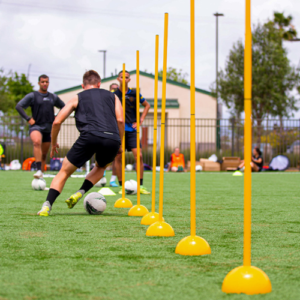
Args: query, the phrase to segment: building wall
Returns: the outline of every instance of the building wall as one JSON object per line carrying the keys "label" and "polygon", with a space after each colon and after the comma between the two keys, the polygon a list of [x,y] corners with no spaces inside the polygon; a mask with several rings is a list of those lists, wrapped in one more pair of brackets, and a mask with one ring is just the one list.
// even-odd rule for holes
{"label": "building wall", "polygon": [[[182,87],[167,83],[166,98],[178,99],[179,104],[179,108],[166,108],[166,118],[167,122],[166,131],[166,146],[172,148],[182,145],[186,146],[189,142],[190,138],[190,133],[188,120],[181,122],[180,125],[176,124],[170,125],[172,121],[171,119],[190,119],[190,90]],[[216,116],[216,103],[215,98],[200,92],[196,92],[196,96],[195,100],[196,104],[196,119],[214,119]],[[154,79],[140,75],[140,93],[146,98],[154,99]],[[201,144],[210,145],[215,145],[215,127],[212,126],[208,133],[207,128],[205,136],[201,134],[201,127],[200,125],[197,131],[196,129],[197,139],[197,147],[201,146]],[[60,135],[59,142],[62,147],[72,145],[78,136],[75,127],[70,126],[69,131],[70,135],[75,138],[66,138],[66,135]],[[84,89],[79,89],[77,90],[58,95],[65,103]],[[115,79],[101,84],[101,88],[108,90],[111,83],[119,83]],[[153,117],[154,109],[150,109],[148,119],[144,126],[151,124],[151,120]],[[153,139],[153,135],[152,133],[153,127],[150,125],[147,138],[150,144]],[[136,87],[136,76],[134,73],[131,77],[130,87]],[[158,98],[162,98],[162,82],[158,81]],[[158,127],[158,136],[160,136],[160,127]],[[162,109],[158,109],[158,114],[160,115]],[[143,107],[141,107],[141,111],[143,111]],[[75,124],[72,120],[71,124]]]}

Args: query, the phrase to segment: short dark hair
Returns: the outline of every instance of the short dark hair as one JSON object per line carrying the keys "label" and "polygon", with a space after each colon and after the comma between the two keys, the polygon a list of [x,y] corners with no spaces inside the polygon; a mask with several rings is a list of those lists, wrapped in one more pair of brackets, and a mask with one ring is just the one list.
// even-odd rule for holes
{"label": "short dark hair", "polygon": [[88,70],[90,71],[86,71],[83,76],[83,84],[84,86],[89,85],[95,85],[101,82],[101,78],[99,74],[96,71],[92,70]]}
{"label": "short dark hair", "polygon": [[[123,70],[119,72],[118,75],[119,76],[122,72],[123,74]],[[128,73],[130,76],[130,73],[126,70],[125,69],[125,73]]]}
{"label": "short dark hair", "polygon": [[40,82],[41,78],[48,78],[49,80],[49,76],[45,75],[47,74],[43,74],[38,77],[38,81]]}
{"label": "short dark hair", "polygon": [[110,90],[112,86],[115,85],[120,86],[116,83],[112,83],[109,87]]}

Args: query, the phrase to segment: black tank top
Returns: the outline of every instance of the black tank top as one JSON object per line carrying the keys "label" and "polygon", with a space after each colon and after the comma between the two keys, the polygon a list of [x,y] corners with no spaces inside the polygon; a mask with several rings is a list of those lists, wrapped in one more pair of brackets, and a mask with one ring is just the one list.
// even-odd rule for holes
{"label": "black tank top", "polygon": [[119,132],[115,112],[115,98],[114,94],[106,90],[95,88],[84,91],[78,94],[78,104],[77,108],[75,112],[76,126],[80,133],[90,133],[94,135],[110,139],[116,140],[120,142]]}
{"label": "black tank top", "polygon": [[47,123],[53,123],[54,119],[54,95],[50,93],[44,94],[44,95],[40,93],[35,91],[34,94],[34,102],[32,106],[31,105],[32,111],[32,116],[35,121],[35,124],[39,125]]}

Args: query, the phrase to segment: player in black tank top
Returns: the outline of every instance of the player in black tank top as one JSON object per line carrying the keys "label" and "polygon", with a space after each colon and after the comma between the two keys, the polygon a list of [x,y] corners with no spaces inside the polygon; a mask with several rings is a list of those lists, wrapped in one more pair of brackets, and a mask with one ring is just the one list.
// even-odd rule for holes
{"label": "player in black tank top", "polygon": [[48,216],[52,208],[54,202],[61,192],[64,186],[66,181],[72,174],[96,153],[96,165],[86,177],[85,181],[78,191],[65,201],[69,208],[73,208],[86,192],[90,190],[103,176],[106,166],[113,161],[116,155],[122,152],[121,145],[121,141],[123,137],[125,124],[123,117],[123,112],[120,100],[111,92],[104,90],[100,90],[101,79],[97,72],[90,70],[85,73],[83,77],[83,91],[69,101],[56,118],[53,124],[52,131],[52,147],[50,155],[52,158],[58,150],[57,138],[61,125],[72,112],[75,111],[76,126],[80,133],[79,137],[72,147],[63,161],[62,168],[52,181],[47,198],[38,214],[41,216]]}

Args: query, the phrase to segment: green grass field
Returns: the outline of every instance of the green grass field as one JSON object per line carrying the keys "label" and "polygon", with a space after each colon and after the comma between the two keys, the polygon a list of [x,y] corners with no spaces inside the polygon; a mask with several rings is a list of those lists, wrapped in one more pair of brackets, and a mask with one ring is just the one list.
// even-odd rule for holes
{"label": "green grass field", "polygon": [[[243,238],[243,178],[232,177],[230,173],[197,173],[197,233],[208,241],[212,249],[212,255],[200,257],[183,257],[174,253],[176,245],[180,239],[189,234],[189,173],[165,174],[164,215],[166,221],[172,225],[175,231],[175,238],[150,238],[145,236],[146,228],[140,224],[140,218],[127,217],[128,209],[115,209],[113,205],[118,196],[107,198],[107,208],[104,214],[99,216],[89,216],[84,210],[82,202],[70,211],[63,201],[81,186],[82,179],[69,179],[63,192],[55,204],[50,217],[40,217],[36,215],[47,194],[46,190],[38,192],[31,189],[32,172],[9,171],[0,173],[1,182],[0,219],[1,224],[0,273],[0,300],[9,299],[88,299],[92,300],[109,299],[272,299],[300,299],[300,219],[299,215],[300,201],[300,173],[266,174],[253,174],[252,264],[264,270],[271,279],[273,290],[271,294],[251,296],[243,295],[227,295],[221,292],[222,281],[230,270],[242,264]],[[142,195],[141,202],[150,209],[151,196]],[[151,173],[146,173],[145,178],[145,186],[151,187]],[[126,174],[128,179],[136,177],[134,173]],[[131,196],[132,201],[136,202],[136,196]],[[47,187],[52,179],[47,178]]]}

